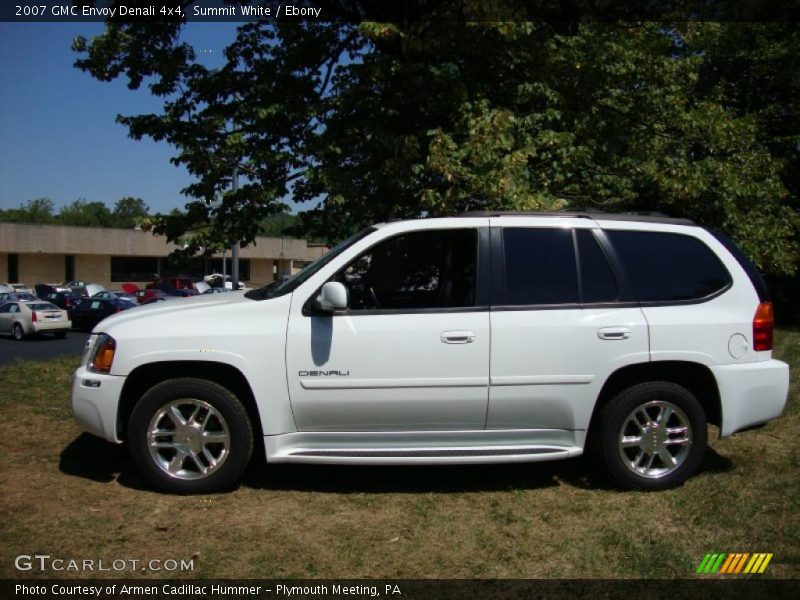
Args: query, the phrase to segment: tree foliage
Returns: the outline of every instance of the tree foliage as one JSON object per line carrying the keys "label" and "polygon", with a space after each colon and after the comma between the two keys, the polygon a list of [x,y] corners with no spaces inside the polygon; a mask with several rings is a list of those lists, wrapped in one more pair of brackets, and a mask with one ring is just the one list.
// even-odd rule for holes
{"label": "tree foliage", "polygon": [[17,209],[0,210],[0,221],[25,223],[122,228],[133,228],[147,222],[149,211],[147,204],[141,198],[123,197],[116,202],[113,209],[109,209],[105,203],[97,201],[90,202],[84,199],[79,199],[67,204],[56,214],[53,201],[48,198],[31,199]]}
{"label": "tree foliage", "polygon": [[122,197],[115,204],[111,216],[114,227],[131,229],[142,224],[149,217],[149,207],[141,198],[131,197]]}
{"label": "tree foliage", "polygon": [[29,223],[40,224],[47,224],[55,222],[54,208],[54,204],[50,198],[38,198],[30,200],[23,204],[17,209],[12,209],[0,210],[0,221],[7,222]]}
{"label": "tree foliage", "polygon": [[61,210],[58,216],[58,222],[65,225],[80,226],[109,227],[112,225],[112,213],[104,203],[98,201],[90,202],[83,199],[78,199],[64,206]]}
{"label": "tree foliage", "polygon": [[[318,22],[270,21],[242,24],[221,69],[208,69],[197,61],[193,49],[179,39],[181,23],[108,23],[105,32],[92,40],[76,39],[77,66],[102,81],[124,76],[132,89],[144,84],[165,102],[163,113],[117,117],[135,140],[146,136],[175,145],[174,163],[184,165],[197,180],[184,191],[193,198],[183,214],[158,218],[155,229],[174,240],[192,232],[188,251],[232,241],[252,242],[264,217],[284,211],[286,199],[306,205],[303,222],[308,231],[335,239],[358,227],[388,218],[451,214],[474,209],[550,209],[659,210],[727,230],[768,272],[791,273],[798,262],[798,60],[798,33],[785,24],[562,22],[506,21],[439,17],[388,22],[370,19],[368,2],[331,2],[344,12],[356,9],[363,18]],[[235,194],[230,192],[234,167],[241,166],[244,183]],[[481,3],[464,3],[477,11]]]}

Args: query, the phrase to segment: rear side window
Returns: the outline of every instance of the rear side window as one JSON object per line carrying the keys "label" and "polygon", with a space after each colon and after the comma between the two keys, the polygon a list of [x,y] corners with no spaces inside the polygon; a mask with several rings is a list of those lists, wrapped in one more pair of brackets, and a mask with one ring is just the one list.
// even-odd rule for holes
{"label": "rear side window", "polygon": [[772,300],[766,283],[758,268],[753,264],[747,256],[728,236],[721,232],[710,228],[706,228],[734,257],[745,271],[758,295],[760,302],[764,302]]}
{"label": "rear side window", "polygon": [[579,300],[576,265],[572,233],[572,229],[528,228],[506,228],[503,233],[506,274],[506,305],[534,305],[577,304]]}
{"label": "rear side window", "polygon": [[584,303],[615,302],[619,297],[619,291],[617,283],[612,271],[602,250],[591,232],[585,229],[576,230],[578,246],[581,275],[582,295]]}
{"label": "rear side window", "polygon": [[698,300],[720,291],[730,283],[730,276],[714,253],[698,239],[687,235],[655,232],[608,230],[606,232],[630,278],[639,302],[658,302]]}

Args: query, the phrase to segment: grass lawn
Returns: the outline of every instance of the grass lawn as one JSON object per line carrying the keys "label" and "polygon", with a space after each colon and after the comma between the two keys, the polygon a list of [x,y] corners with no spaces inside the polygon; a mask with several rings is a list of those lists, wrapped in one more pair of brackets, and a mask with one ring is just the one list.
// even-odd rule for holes
{"label": "grass lawn", "polygon": [[[793,365],[790,403],[783,417],[765,428],[720,440],[710,435],[710,448],[700,473],[679,489],[657,493],[618,492],[596,478],[585,460],[507,466],[399,468],[296,466],[264,466],[256,458],[239,489],[226,494],[186,497],[162,495],[146,489],[123,449],[81,433],[69,414],[69,376],[78,358],[0,367],[0,577],[41,576],[14,570],[16,555],[40,553],[63,558],[115,560],[194,559],[193,577],[337,578],[352,577],[424,578],[688,577],[707,552],[770,552],[775,554],[764,577],[800,577],[800,414],[798,396],[800,369],[800,331],[777,330],[775,355]],[[131,571],[98,575],[134,576]]]}

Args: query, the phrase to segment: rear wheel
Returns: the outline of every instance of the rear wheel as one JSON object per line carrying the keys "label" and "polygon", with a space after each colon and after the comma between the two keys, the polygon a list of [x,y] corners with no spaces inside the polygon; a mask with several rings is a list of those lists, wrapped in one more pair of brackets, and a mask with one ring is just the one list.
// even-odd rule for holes
{"label": "rear wheel", "polygon": [[245,408],[229,390],[211,381],[191,378],[164,381],[150,389],[135,406],[129,421],[128,438],[132,457],[148,481],[160,490],[181,493],[205,493],[223,490],[236,482],[249,462],[253,447],[253,430]]}
{"label": "rear wheel", "polygon": [[22,341],[24,339],[25,335],[24,331],[22,327],[19,323],[15,323],[13,327],[12,332],[14,339],[18,341]]}
{"label": "rear wheel", "polygon": [[647,382],[629,388],[612,399],[600,412],[596,426],[594,455],[601,458],[602,466],[615,481],[626,488],[646,490],[666,489],[680,485],[694,473],[702,460],[707,444],[707,424],[704,411],[695,396],[682,386],[669,382]]}

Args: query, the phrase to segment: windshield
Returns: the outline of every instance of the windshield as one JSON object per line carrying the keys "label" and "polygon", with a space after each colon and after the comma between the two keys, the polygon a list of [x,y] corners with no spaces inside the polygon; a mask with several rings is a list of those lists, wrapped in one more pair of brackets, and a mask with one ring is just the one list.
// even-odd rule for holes
{"label": "windshield", "polygon": [[261,288],[247,292],[244,297],[256,300],[262,300],[281,296],[292,292],[342,252],[377,229],[370,227],[348,238],[333,248],[328,252],[285,281],[271,283]]}

